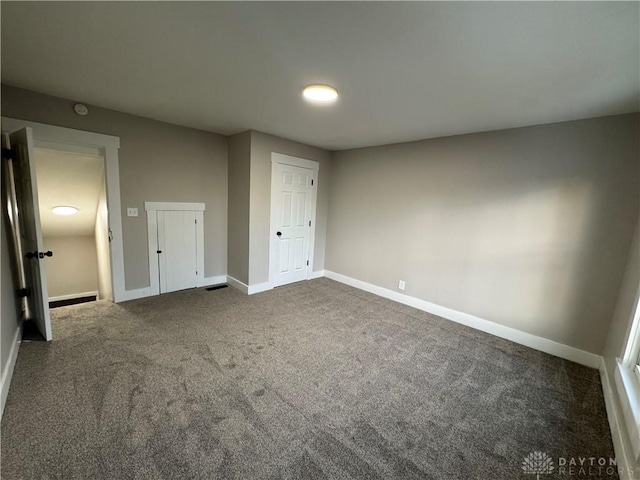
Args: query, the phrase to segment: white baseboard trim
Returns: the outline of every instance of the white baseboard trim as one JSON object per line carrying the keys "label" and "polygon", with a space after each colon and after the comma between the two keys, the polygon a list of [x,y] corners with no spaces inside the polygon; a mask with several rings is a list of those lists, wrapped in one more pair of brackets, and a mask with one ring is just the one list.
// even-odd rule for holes
{"label": "white baseboard trim", "polygon": [[249,295],[260,293],[269,290],[273,289],[273,285],[269,282],[265,282],[260,284],[252,285],[247,285],[240,281],[232,277],[227,276],[227,283],[232,286],[246,294]]}
{"label": "white baseboard trim", "polygon": [[2,417],[10,386],[11,380],[16,362],[21,341],[23,325],[22,321],[16,330],[7,362],[2,372],[2,376],[0,380],[0,420]]}
{"label": "white baseboard trim", "polygon": [[227,275],[227,283],[231,286],[243,292],[243,293],[248,294],[249,288],[247,285],[242,282],[241,282],[233,277]]}
{"label": "white baseboard trim", "polygon": [[220,275],[216,276],[208,277],[203,278],[201,282],[200,283],[200,287],[207,287],[222,284],[227,283],[227,275]]}
{"label": "white baseboard trim", "polygon": [[92,296],[96,296],[96,298],[98,297],[99,293],[98,291],[90,291],[92,292],[87,292],[72,294],[65,295],[52,297],[49,297],[48,300],[50,302],[58,301],[75,299],[80,298]]}
{"label": "white baseboard trim", "polygon": [[325,271],[323,270],[319,270],[321,271],[314,271],[309,274],[309,280],[314,279],[320,278],[325,276]]}
{"label": "white baseboard trim", "polygon": [[514,342],[568,360],[593,368],[599,368],[602,357],[598,355],[588,352],[541,337],[458,311],[384,288],[331,271],[325,269],[324,276],[331,279],[377,295],[418,309],[470,327]]}
{"label": "white baseboard trim", "polygon": [[[270,282],[264,282],[262,283],[248,286],[248,295],[256,294],[274,289],[274,285]],[[319,271],[310,272],[308,276],[307,280],[316,279],[325,276],[324,270]]]}
{"label": "white baseboard trim", "polygon": [[631,453],[627,450],[625,437],[626,428],[620,411],[614,390],[614,385],[609,377],[604,359],[599,368],[605,405],[613,443],[618,469],[620,480],[632,480],[639,477],[634,474],[634,464]]}
{"label": "white baseboard trim", "polygon": [[125,290],[123,293],[122,298],[120,298],[115,302],[117,303],[125,301],[133,300],[151,296],[151,287],[146,287],[138,289],[130,290]]}
{"label": "white baseboard trim", "polygon": [[[232,277],[227,276],[227,283],[236,288],[240,290],[246,294],[251,295],[271,290],[275,287],[271,282],[265,282],[253,285],[247,285]],[[325,272],[323,269],[322,271],[312,272],[309,276],[308,280],[319,278],[325,276]]]}
{"label": "white baseboard trim", "polygon": [[248,286],[248,294],[250,295],[260,293],[266,291],[271,290],[275,287],[269,282],[259,283],[261,284],[252,285]]}
{"label": "white baseboard trim", "polygon": [[[132,300],[143,298],[147,297],[152,296],[151,287],[145,287],[140,289],[128,290],[124,291],[122,297],[117,299],[116,303]],[[210,286],[225,283],[227,283],[227,279],[230,278],[225,275],[218,275],[220,276],[206,277],[200,282],[199,287]]]}

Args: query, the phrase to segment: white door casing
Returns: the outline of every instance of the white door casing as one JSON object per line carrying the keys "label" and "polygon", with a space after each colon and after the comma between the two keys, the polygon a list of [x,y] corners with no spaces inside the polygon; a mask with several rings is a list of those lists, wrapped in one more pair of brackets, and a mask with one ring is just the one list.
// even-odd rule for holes
{"label": "white door casing", "polygon": [[316,194],[319,163],[308,160],[272,153],[272,170],[270,248],[269,268],[270,276],[269,283],[275,287],[307,279],[313,267],[313,248],[315,233]]}
{"label": "white door casing", "polygon": [[110,237],[110,266],[113,297],[115,302],[120,302],[133,298],[130,291],[125,290],[124,256],[120,192],[119,159],[120,138],[114,136],[61,127],[23,120],[2,117],[2,131],[12,131],[29,126],[33,131],[34,146],[38,147],[64,151],[76,151],[80,153],[94,154],[103,156],[105,163],[105,174],[108,216],[108,225]]}
{"label": "white door casing", "polygon": [[44,249],[40,219],[35,163],[33,134],[31,128],[27,127],[9,134],[11,149],[16,152],[17,156],[14,160],[14,171],[17,213],[19,217],[21,238],[19,240],[22,246],[25,277],[27,289],[27,301],[31,318],[44,338],[48,341],[52,340],[52,333],[48,299],[48,293],[46,277]]}
{"label": "white door casing", "polygon": [[204,280],[204,237],[203,218],[204,204],[193,203],[144,202],[147,213],[148,244],[149,250],[150,294],[155,295],[184,289],[200,287]]}

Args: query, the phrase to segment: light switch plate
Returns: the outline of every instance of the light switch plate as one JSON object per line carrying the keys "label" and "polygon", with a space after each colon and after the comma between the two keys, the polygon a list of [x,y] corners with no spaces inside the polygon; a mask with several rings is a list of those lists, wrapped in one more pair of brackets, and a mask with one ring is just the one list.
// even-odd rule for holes
{"label": "light switch plate", "polygon": [[127,208],[127,216],[130,217],[138,217],[138,208]]}

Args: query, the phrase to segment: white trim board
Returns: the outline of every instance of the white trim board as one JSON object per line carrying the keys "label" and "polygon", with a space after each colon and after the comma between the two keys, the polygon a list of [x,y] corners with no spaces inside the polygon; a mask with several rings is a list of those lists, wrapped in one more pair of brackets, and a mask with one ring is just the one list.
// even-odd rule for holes
{"label": "white trim board", "polygon": [[218,285],[227,283],[227,276],[225,275],[217,275],[219,276],[205,277],[203,278],[200,283],[199,287],[206,287]]}
{"label": "white trim board", "polygon": [[568,360],[593,368],[599,368],[602,357],[598,355],[531,334],[468,314],[387,289],[331,271],[325,270],[325,277],[415,308],[470,327],[514,342]]}
{"label": "white trim board", "polygon": [[317,172],[320,167],[320,163],[316,161],[291,156],[274,152],[271,152],[271,163],[279,163],[298,167],[305,168],[313,170]]}
{"label": "white trim board", "polygon": [[638,377],[634,371],[619,360],[617,360],[613,381],[613,387],[617,393],[618,402],[616,403],[616,407],[620,407],[619,414],[619,418],[630,442],[631,452],[631,458],[640,459],[640,404],[638,404],[636,399],[640,398],[640,384]]}
{"label": "white trim board", "polygon": [[631,474],[634,468],[634,463],[632,460],[632,455],[626,447],[626,430],[623,418],[610,380],[604,359],[599,368],[603,393],[608,421],[610,428],[618,470],[619,476],[621,480],[631,480],[634,478]]}
{"label": "white trim board", "polygon": [[64,295],[60,296],[50,297],[48,299],[49,302],[68,300],[87,297],[94,296],[98,299],[99,292],[95,291],[87,292],[72,294]]}
{"label": "white trim board", "polygon": [[247,294],[249,293],[249,289],[248,285],[247,285],[233,277],[227,275],[227,283],[231,286],[243,292],[243,293]]}
{"label": "white trim board", "polygon": [[1,419],[4,411],[13,373],[17,359],[22,336],[23,324],[21,322],[16,330],[7,362],[2,372],[2,376],[0,380],[0,419]]}
{"label": "white trim board", "polygon": [[264,292],[270,290],[274,289],[273,285],[269,282],[265,282],[260,284],[250,285],[248,286],[248,290],[247,295],[251,295]]}
{"label": "white trim board", "polygon": [[176,202],[144,202],[145,211],[205,211],[205,203],[198,203]]}
{"label": "white trim board", "polygon": [[130,290],[126,290],[123,295],[119,302],[128,301],[142,298],[151,297],[151,287],[144,287],[138,289]]}
{"label": "white trim board", "polygon": [[120,186],[119,163],[119,153],[120,141],[119,137],[56,126],[5,117],[1,117],[2,131],[14,131],[26,127],[32,128],[35,146],[43,148],[78,151],[89,149],[100,154],[104,158],[105,166],[105,177],[108,212],[108,227],[111,234],[110,249],[110,260],[112,289],[114,302],[118,302],[128,300],[130,295],[125,291],[125,279],[123,237]]}
{"label": "white trim board", "polygon": [[248,295],[251,295],[264,292],[270,290],[274,288],[272,282],[266,282],[258,284],[252,285],[248,285],[230,276],[227,276],[227,283],[237,289]]}
{"label": "white trim board", "polygon": [[634,366],[640,352],[640,288],[639,286],[633,308],[633,316],[631,322],[631,326],[626,337],[627,344],[622,357],[622,363],[630,367]]}
{"label": "white trim board", "polygon": [[[34,132],[34,137],[44,141],[42,147],[45,148],[51,148],[52,143],[72,144],[92,147],[113,148],[120,149],[120,137],[86,131],[51,125],[7,117],[1,117],[3,131],[14,131],[26,127],[31,127]],[[36,139],[36,146],[40,147],[39,141]]]}
{"label": "white trim board", "polygon": [[325,276],[325,271],[323,270],[319,270],[321,271],[314,271],[310,273],[308,278],[309,280],[314,279],[320,278]]}

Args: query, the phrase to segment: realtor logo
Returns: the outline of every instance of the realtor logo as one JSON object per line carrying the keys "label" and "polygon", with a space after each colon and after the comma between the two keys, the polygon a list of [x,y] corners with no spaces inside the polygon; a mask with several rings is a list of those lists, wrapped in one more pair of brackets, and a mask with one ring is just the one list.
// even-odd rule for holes
{"label": "realtor logo", "polygon": [[544,452],[534,451],[524,458],[522,468],[525,474],[536,474],[536,480],[540,480],[540,475],[550,474],[553,473],[554,467],[552,458]]}

